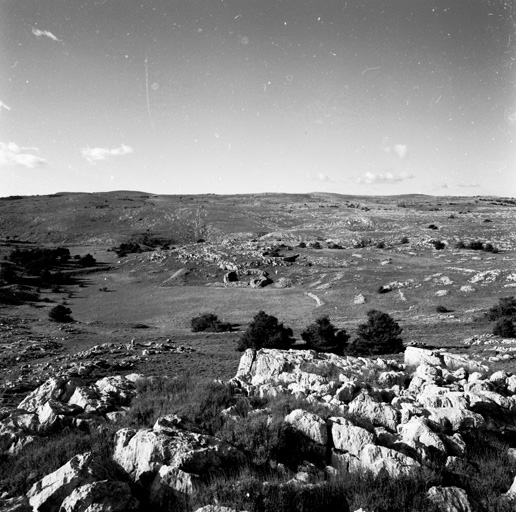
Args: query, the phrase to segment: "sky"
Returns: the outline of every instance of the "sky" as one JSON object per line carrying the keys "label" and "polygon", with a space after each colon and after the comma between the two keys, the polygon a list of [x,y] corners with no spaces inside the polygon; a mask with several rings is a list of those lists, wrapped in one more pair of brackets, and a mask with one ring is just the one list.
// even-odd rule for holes
{"label": "sky", "polygon": [[516,196],[516,4],[511,0],[0,0],[0,196],[48,194],[61,191],[94,192],[114,190],[135,190],[161,194],[295,192],[329,192],[371,195],[407,194]]}

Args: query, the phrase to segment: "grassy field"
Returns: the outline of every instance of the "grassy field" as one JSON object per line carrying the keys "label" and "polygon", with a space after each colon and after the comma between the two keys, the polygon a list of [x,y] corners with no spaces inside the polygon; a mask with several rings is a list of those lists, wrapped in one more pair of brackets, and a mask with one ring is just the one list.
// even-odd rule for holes
{"label": "grassy field", "polygon": [[[23,306],[1,306],[2,318],[23,318],[27,329],[16,335],[6,332],[0,344],[8,352],[24,343],[30,334],[59,340],[61,328],[47,319],[49,308],[64,301],[76,320],[73,335],[67,336],[61,352],[72,354],[102,343],[127,343],[134,339],[143,343],[167,339],[195,350],[191,353],[149,356],[138,363],[136,370],[154,374],[191,372],[213,378],[229,378],[235,373],[240,354],[234,351],[240,333],[260,309],[275,316],[292,328],[296,337],[318,316],[329,315],[333,323],[353,336],[358,324],[365,321],[369,309],[377,309],[391,314],[401,325],[405,342],[413,341],[478,354],[485,358],[494,353],[483,346],[468,348],[462,342],[470,337],[491,332],[493,326],[480,318],[501,297],[514,295],[516,250],[515,200],[491,198],[434,198],[429,196],[355,197],[329,194],[216,196],[162,196],[126,191],[101,194],[58,194],[51,196],[0,200],[0,257],[8,256],[12,248],[65,245],[73,256],[90,253],[104,266],[77,276],[83,286],[67,285],[57,292],[46,288],[40,290],[40,302]],[[221,287],[225,271],[219,261],[237,262],[240,269],[255,268],[267,272],[274,283],[264,288]],[[119,257],[111,249],[120,242],[141,234],[170,237],[169,249]],[[191,334],[190,318],[208,312],[235,326],[236,332],[223,334]],[[489,242],[499,249],[498,254],[454,248],[458,240]],[[274,246],[285,256],[300,255],[295,263],[275,265],[261,255]],[[320,242],[322,249],[296,247],[301,242]],[[293,286],[279,289],[274,286],[283,277]],[[326,248],[328,239],[342,245],[340,250]],[[436,239],[446,243],[442,251],[432,247]],[[390,293],[379,293],[379,287],[393,284]],[[38,363],[55,363],[51,356],[39,358]],[[355,296],[364,295],[366,303],[355,305]],[[13,366],[8,379],[20,375]],[[440,314],[435,307],[444,306],[449,312]],[[511,361],[498,366],[515,369]],[[134,329],[136,324],[146,324],[148,329]],[[404,235],[409,243],[400,243]]]}

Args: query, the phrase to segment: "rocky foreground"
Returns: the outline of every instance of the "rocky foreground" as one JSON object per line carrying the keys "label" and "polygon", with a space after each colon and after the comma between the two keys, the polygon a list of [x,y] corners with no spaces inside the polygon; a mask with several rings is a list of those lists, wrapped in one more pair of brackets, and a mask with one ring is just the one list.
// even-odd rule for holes
{"label": "rocky foreground", "polygon": [[[236,376],[226,384],[249,405],[247,416],[270,417],[267,400],[289,399],[306,407],[293,408],[283,420],[324,463],[318,465],[307,461],[296,468],[285,468],[279,461],[268,460],[270,468],[285,475],[285,485],[313,489],[323,481],[337,481],[351,474],[367,471],[395,479],[423,473],[431,483],[433,476],[445,473],[459,478],[477,471],[471,462],[473,446],[467,444],[473,433],[486,432],[502,436],[507,441],[500,445],[500,460],[511,461],[513,483],[500,492],[498,510],[516,510],[516,376],[505,372],[490,373],[486,366],[463,356],[408,346],[403,364],[392,360],[345,357],[300,350],[248,350],[243,354]],[[229,512],[224,503],[208,502],[204,490],[211,474],[244,467],[250,458],[242,447],[208,434],[189,420],[175,415],[166,415],[159,418],[151,429],[118,428],[111,457],[118,470],[108,474],[91,452],[78,453],[63,466],[34,483],[25,496],[15,496],[4,493],[0,502],[1,511],[90,512],[191,510]],[[0,449],[4,455],[3,461],[16,456],[37,439],[64,429],[77,429],[87,432],[121,424],[137,392],[137,385],[147,377],[134,374],[105,378],[87,386],[73,379],[52,378],[31,393],[15,408],[0,410]],[[454,512],[486,510],[461,487],[454,485],[430,485],[426,497],[439,510]],[[235,407],[222,411],[226,424],[240,421]]]}

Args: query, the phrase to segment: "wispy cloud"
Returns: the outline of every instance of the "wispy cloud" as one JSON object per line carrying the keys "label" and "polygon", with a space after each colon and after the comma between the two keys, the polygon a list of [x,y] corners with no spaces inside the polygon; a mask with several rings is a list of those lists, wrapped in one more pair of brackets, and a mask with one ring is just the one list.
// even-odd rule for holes
{"label": "wispy cloud", "polygon": [[56,42],[58,42],[62,43],[63,41],[59,39],[51,32],[47,30],[40,30],[36,28],[32,28],[32,34],[39,38],[43,36],[47,37]]}
{"label": "wispy cloud", "polygon": [[462,188],[479,188],[480,186],[480,184],[476,183],[460,183],[455,186]]}
{"label": "wispy cloud", "polygon": [[[408,152],[408,146],[404,144],[395,144],[392,146],[386,145],[385,144],[383,149],[385,153],[389,154],[393,153],[397,155],[400,159],[404,159]],[[387,137],[384,141],[384,145],[388,140]]]}
{"label": "wispy cloud", "polygon": [[324,173],[320,172],[317,175],[317,179],[320,181],[330,181],[330,179],[328,175]]}
{"label": "wispy cloud", "polygon": [[133,148],[123,144],[119,147],[111,149],[98,147],[96,148],[91,148],[89,147],[81,149],[81,153],[86,159],[90,163],[94,163],[105,160],[111,157],[124,155],[129,154],[134,152]]}
{"label": "wispy cloud", "polygon": [[11,109],[8,105],[1,101],[0,102],[0,113],[2,109],[6,109],[6,110],[10,111]]}
{"label": "wispy cloud", "polygon": [[28,168],[33,168],[45,166],[47,163],[44,159],[29,152],[37,152],[38,148],[27,148],[18,146],[15,142],[10,142],[6,143],[0,142],[0,167],[15,166],[20,166]]}
{"label": "wispy cloud", "polygon": [[377,174],[369,172],[366,172],[363,178],[357,179],[357,182],[363,184],[392,184],[415,178],[414,175],[406,172],[396,173],[389,172]]}

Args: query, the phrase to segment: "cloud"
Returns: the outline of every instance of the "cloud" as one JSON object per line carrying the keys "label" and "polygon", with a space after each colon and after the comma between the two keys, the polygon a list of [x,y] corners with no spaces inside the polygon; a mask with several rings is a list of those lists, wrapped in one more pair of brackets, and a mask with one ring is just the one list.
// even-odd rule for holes
{"label": "cloud", "polygon": [[62,43],[63,41],[57,38],[54,34],[49,31],[45,30],[41,30],[34,28],[32,28],[32,34],[39,38],[39,37],[43,36],[47,37],[56,42],[58,42]]}
{"label": "cloud", "polygon": [[330,180],[329,176],[324,173],[320,172],[317,175],[317,179],[320,181],[330,181]]}
{"label": "cloud", "polygon": [[124,155],[129,154],[135,152],[132,148],[121,143],[120,147],[111,149],[98,147],[96,148],[91,148],[89,147],[81,149],[81,153],[86,159],[89,163],[93,163],[105,160],[111,157]]}
{"label": "cloud", "polygon": [[406,155],[408,150],[407,145],[399,144],[395,144],[393,147],[394,152],[398,155],[400,159],[403,159]]}
{"label": "cloud", "polygon": [[395,183],[400,182],[414,178],[414,175],[409,173],[403,172],[397,174],[395,173],[389,172],[378,174],[367,172],[363,178],[356,179],[358,183],[367,184],[391,184]]}
{"label": "cloud", "polygon": [[457,187],[464,188],[479,188],[480,186],[480,184],[476,183],[461,183],[457,184]]}
{"label": "cloud", "polygon": [[383,149],[385,153],[389,154],[394,153],[401,159],[405,158],[407,154],[408,150],[408,146],[404,144],[396,144],[392,146],[386,145],[388,141],[388,138],[384,138],[384,147]]}
{"label": "cloud", "polygon": [[2,109],[5,109],[9,111],[12,109],[6,104],[1,101],[0,102],[0,113]]}
{"label": "cloud", "polygon": [[47,163],[43,158],[27,152],[25,151],[38,151],[38,148],[29,148],[19,147],[16,143],[12,142],[4,143],[0,142],[0,167],[15,166],[17,165],[28,168],[33,168],[45,166]]}

